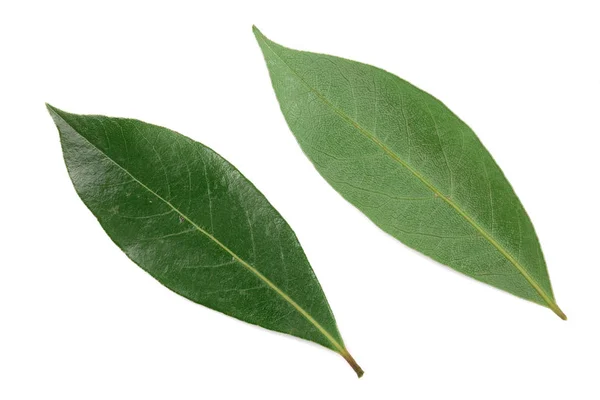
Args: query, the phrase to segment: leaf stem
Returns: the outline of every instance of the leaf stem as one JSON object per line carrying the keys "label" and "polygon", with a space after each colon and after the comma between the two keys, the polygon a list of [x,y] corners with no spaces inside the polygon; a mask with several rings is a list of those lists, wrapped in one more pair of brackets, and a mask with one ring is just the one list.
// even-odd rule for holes
{"label": "leaf stem", "polygon": [[549,305],[552,311],[561,318],[561,319],[566,321],[567,320],[567,316],[566,315],[559,307],[556,303],[551,303]]}
{"label": "leaf stem", "polygon": [[363,376],[364,372],[362,369],[346,349],[343,349],[340,353],[345,360],[346,360],[356,373],[359,379]]}

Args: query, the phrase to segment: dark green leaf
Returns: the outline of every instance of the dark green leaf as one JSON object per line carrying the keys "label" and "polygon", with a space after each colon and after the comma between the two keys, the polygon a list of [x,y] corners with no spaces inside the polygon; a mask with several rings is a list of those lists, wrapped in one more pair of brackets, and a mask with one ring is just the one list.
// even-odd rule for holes
{"label": "dark green leaf", "polygon": [[70,114],[48,106],[49,111],[59,129],[66,166],[77,192],[111,238],[134,262],[171,290],[193,301],[244,321],[318,343],[341,354],[361,377],[362,371],[346,350],[325,296],[293,231],[262,194],[231,164],[207,147],[173,131],[136,120]]}
{"label": "dark green leaf", "polygon": [[407,245],[473,278],[550,308],[562,318],[567,318],[556,304],[541,249],[531,221],[501,170],[470,128],[435,98],[394,75],[375,67],[332,56],[292,50],[272,42],[254,27],[254,32],[265,57],[275,92],[287,122],[303,150],[321,174],[341,195],[367,215],[378,226]]}

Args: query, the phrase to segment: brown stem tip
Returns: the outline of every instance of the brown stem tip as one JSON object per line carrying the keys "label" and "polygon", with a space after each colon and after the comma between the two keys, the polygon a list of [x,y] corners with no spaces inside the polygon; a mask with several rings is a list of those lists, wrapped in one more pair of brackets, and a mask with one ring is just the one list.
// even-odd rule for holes
{"label": "brown stem tip", "polygon": [[359,379],[363,376],[364,372],[362,369],[346,349],[345,349],[340,352],[340,353],[345,360],[346,360],[356,373]]}

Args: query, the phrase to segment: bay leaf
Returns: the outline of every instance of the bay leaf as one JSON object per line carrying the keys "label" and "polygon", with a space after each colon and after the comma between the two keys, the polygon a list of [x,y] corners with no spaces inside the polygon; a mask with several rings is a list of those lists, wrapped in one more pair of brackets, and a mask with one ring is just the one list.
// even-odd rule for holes
{"label": "bay leaf", "polygon": [[538,239],[528,215],[499,167],[471,129],[436,98],[394,75],[376,67],[332,56],[288,49],[266,38],[257,28],[252,28],[265,58],[274,90],[285,118],[302,149],[322,176],[347,200],[363,212],[379,227],[410,247],[462,273],[507,292],[550,308],[562,319],[567,318],[556,303]]}
{"label": "bay leaf", "polygon": [[169,289],[190,300],[244,321],[314,342],[341,354],[360,377],[364,373],[346,349],[323,291],[292,229],[261,193],[235,167],[209,148],[171,130],[132,119],[111,118],[103,116],[70,114],[48,105],[48,109],[59,131],[66,166],[77,193],[113,241],[133,261]]}

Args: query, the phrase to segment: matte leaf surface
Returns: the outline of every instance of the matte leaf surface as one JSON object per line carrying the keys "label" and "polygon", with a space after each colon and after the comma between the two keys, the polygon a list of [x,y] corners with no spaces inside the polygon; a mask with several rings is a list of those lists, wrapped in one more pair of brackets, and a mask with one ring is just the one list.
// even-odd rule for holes
{"label": "matte leaf surface", "polygon": [[262,194],[232,165],[209,148],[171,130],[136,120],[71,114],[47,106],[59,130],[65,162],[76,191],[114,242],[138,265],[171,290],[193,301],[244,321],[318,343],[341,354],[361,376],[363,372],[346,350],[327,300],[293,231]]}
{"label": "matte leaf surface", "polygon": [[456,270],[500,289],[550,308],[562,318],[567,318],[556,304],[539,242],[529,217],[499,167],[471,129],[437,99],[394,75],[376,67],[332,56],[288,49],[269,40],[254,26],[254,32],[265,58],[275,92],[285,119],[303,150],[321,174],[342,196],[368,216],[378,226],[407,245]]}

